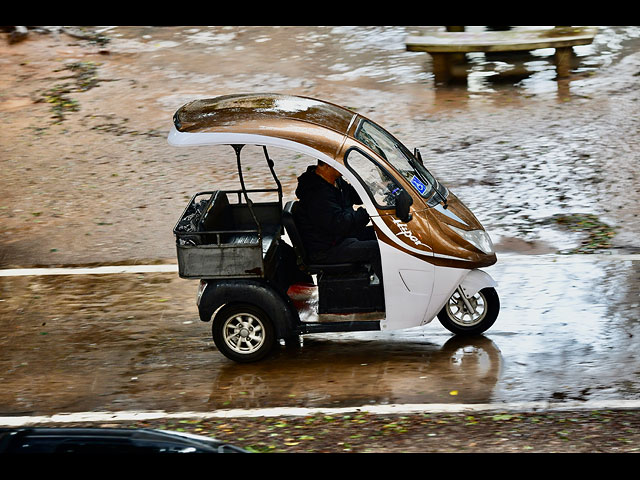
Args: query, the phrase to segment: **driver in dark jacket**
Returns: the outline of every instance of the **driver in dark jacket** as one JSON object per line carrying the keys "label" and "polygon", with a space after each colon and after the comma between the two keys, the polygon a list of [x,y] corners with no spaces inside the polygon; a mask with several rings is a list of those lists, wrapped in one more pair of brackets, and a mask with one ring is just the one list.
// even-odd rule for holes
{"label": "driver in dark jacket", "polygon": [[359,262],[371,264],[372,268],[378,279],[382,278],[380,254],[376,237],[372,226],[368,226],[369,216],[363,207],[354,210],[354,205],[361,205],[362,201],[353,187],[341,178],[341,173],[324,162],[319,161],[317,166],[311,166],[299,177],[296,192],[299,202],[295,220],[309,258],[312,263],[322,263],[326,264]]}

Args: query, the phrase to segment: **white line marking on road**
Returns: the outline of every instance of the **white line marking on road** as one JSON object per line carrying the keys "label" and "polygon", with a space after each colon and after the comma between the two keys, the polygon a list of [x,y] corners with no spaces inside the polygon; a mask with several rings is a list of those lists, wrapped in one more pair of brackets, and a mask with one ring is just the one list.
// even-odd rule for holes
{"label": "white line marking on road", "polygon": [[233,409],[208,412],[185,412],[143,411],[99,412],[85,412],[58,414],[46,416],[10,416],[0,417],[0,426],[11,427],[33,426],[41,424],[96,423],[138,421],[145,421],[157,419],[197,419],[204,420],[214,418],[248,418],[298,416],[308,416],[317,414],[332,415],[347,414],[357,412],[385,415],[398,414],[433,413],[455,413],[505,411],[517,412],[562,411],[640,409],[640,400],[592,400],[580,402],[521,402],[486,404],[409,404],[367,405],[356,407],[326,408],[308,408],[282,407],[263,409]]}
{"label": "white line marking on road", "polygon": [[[126,265],[91,267],[32,268],[5,269],[0,271],[0,277],[25,276],[66,275],[122,274],[137,273],[178,273],[178,264],[163,264],[161,265]],[[604,261],[640,261],[640,254],[615,255],[601,254],[548,255],[498,254],[498,265],[519,263],[527,265],[542,263],[570,263]]]}
{"label": "white line marking on road", "polygon": [[159,272],[178,273],[178,266],[173,264],[166,264],[164,265],[127,265],[111,266],[87,267],[32,268],[0,270],[0,276],[32,276],[55,275],[82,275],[105,274],[142,273],[155,273]]}

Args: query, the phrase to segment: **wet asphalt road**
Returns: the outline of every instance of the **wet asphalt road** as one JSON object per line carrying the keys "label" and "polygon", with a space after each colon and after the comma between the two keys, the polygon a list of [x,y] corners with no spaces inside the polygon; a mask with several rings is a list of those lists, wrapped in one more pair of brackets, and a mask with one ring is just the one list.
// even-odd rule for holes
{"label": "wet asphalt road", "polygon": [[471,339],[454,338],[436,321],[423,327],[401,331],[314,335],[304,336],[302,349],[279,348],[267,361],[242,366],[225,359],[212,344],[209,324],[199,321],[194,301],[197,284],[170,273],[1,277],[0,328],[0,412],[4,415],[45,415],[63,412],[140,410],[197,411],[242,408],[294,407],[348,407],[364,405],[450,403],[476,404],[537,401],[640,400],[639,362],[636,345],[640,327],[637,317],[640,282],[640,259],[636,256],[543,256],[503,255],[498,264],[486,269],[498,280],[502,306],[498,321],[483,337]]}

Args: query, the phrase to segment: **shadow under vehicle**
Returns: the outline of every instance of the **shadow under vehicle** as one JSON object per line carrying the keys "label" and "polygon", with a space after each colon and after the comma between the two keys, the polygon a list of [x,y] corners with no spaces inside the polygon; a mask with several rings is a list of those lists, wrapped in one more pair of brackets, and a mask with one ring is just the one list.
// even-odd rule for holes
{"label": "shadow under vehicle", "polygon": [[[413,153],[378,124],[346,108],[317,99],[279,94],[244,94],[197,100],[185,104],[175,112],[168,142],[175,146],[231,145],[235,151],[240,185],[239,190],[214,190],[195,193],[174,228],[180,278],[200,279],[197,300],[201,321],[212,321],[213,340],[221,353],[239,363],[259,360],[269,353],[278,340],[294,344],[301,335],[325,332],[396,330],[424,325],[436,318],[454,334],[477,335],[487,330],[496,320],[500,306],[495,281],[480,268],[495,264],[496,258],[490,238],[472,212],[427,170],[417,148]],[[371,274],[370,265],[344,263],[324,265],[310,264],[296,226],[297,201],[283,202],[283,191],[267,147],[281,148],[313,157],[332,166],[353,186],[360,197],[374,227],[382,260],[382,280]],[[247,144],[261,146],[275,186],[263,189],[246,189],[240,153]],[[256,195],[277,194],[277,201],[254,201]]]}

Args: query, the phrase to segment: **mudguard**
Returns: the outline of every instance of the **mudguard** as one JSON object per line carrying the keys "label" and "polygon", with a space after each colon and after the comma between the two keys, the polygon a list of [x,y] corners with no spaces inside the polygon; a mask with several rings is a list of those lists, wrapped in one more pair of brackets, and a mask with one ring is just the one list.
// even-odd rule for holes
{"label": "mudguard", "polygon": [[300,323],[299,317],[290,300],[285,298],[266,282],[258,280],[225,280],[209,280],[198,305],[200,319],[205,322],[212,320],[214,314],[221,306],[234,303],[245,303],[254,305],[263,310],[273,322],[277,338],[288,338],[296,330],[296,326]]}
{"label": "mudguard", "polygon": [[480,290],[487,287],[495,287],[498,285],[490,275],[483,271],[478,269],[475,269],[470,271],[468,275],[463,280],[460,286],[465,296],[469,298],[475,295]]}

